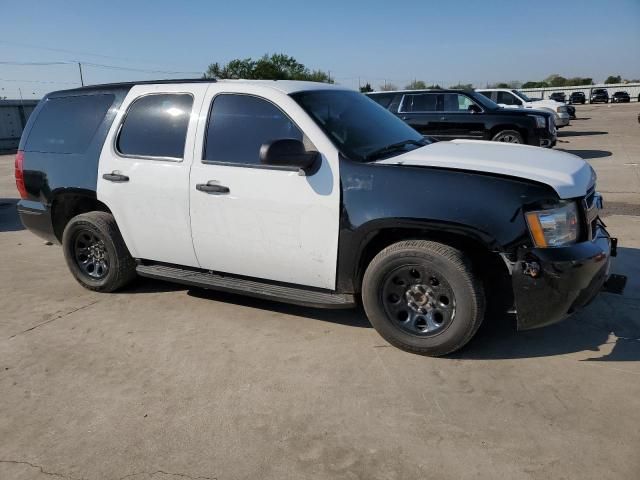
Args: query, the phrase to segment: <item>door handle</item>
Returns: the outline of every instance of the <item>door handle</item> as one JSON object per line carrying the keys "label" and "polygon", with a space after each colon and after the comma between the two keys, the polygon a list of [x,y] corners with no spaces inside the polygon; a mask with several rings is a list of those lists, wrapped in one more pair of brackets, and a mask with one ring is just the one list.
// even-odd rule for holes
{"label": "door handle", "polygon": [[111,172],[113,173],[109,173],[103,174],[103,179],[109,181],[118,183],[127,182],[129,181],[129,177],[125,175],[121,174],[116,171]]}
{"label": "door handle", "polygon": [[228,187],[214,183],[216,181],[210,181],[205,184],[196,184],[196,190],[216,195],[221,195],[230,193],[230,189]]}
{"label": "door handle", "polygon": [[441,116],[443,117],[440,117],[441,122],[442,121],[446,120],[446,116]]}
{"label": "door handle", "polygon": [[404,121],[409,120],[410,117],[406,116],[402,116],[401,119]]}

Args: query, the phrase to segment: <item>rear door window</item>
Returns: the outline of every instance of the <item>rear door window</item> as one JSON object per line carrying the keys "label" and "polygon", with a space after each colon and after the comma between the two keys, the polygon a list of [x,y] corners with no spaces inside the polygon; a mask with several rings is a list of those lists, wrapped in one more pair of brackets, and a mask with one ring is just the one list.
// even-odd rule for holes
{"label": "rear door window", "polygon": [[93,95],[81,95],[51,98],[47,99],[40,110],[25,144],[25,150],[48,153],[71,154],[79,154],[85,152],[114,100],[115,96],[111,94],[97,94]]}
{"label": "rear door window", "polygon": [[184,155],[186,136],[194,98],[189,94],[152,94],[140,97],[131,104],[122,124],[117,143],[117,149],[120,154],[127,156],[140,157],[182,159]]}
{"label": "rear door window", "polygon": [[404,96],[401,108],[401,112],[410,113],[418,113],[435,112],[437,109],[437,94],[429,93],[425,93],[423,94],[409,94]]}

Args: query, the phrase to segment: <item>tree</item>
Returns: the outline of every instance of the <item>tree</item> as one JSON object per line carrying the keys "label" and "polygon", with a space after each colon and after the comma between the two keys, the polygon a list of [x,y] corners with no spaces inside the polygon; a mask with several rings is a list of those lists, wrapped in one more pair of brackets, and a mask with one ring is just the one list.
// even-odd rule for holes
{"label": "tree", "polygon": [[396,85],[392,83],[385,83],[379,87],[379,90],[384,91],[391,91],[396,90],[398,89]]}
{"label": "tree", "polygon": [[606,84],[615,84],[622,83],[622,77],[619,75],[615,76],[609,75],[604,82]]}
{"label": "tree", "polygon": [[559,87],[566,86],[567,84],[567,79],[558,74],[552,74],[546,78],[545,81],[550,87]]}
{"label": "tree", "polygon": [[452,89],[467,90],[473,90],[473,85],[471,84],[464,84],[460,83],[456,85],[452,85],[448,88]]}
{"label": "tree", "polygon": [[425,87],[428,89],[442,89],[442,87],[438,84],[432,84]]}
{"label": "tree", "polygon": [[535,88],[545,88],[550,86],[545,82],[543,81],[527,81],[529,82],[525,82],[522,86],[522,88],[526,89]]}
{"label": "tree", "polygon": [[360,92],[363,93],[373,92],[373,88],[371,87],[370,83],[367,82],[365,85],[360,87]]}
{"label": "tree", "polygon": [[407,85],[405,87],[406,90],[415,90],[426,89],[427,87],[426,83],[424,81],[420,80],[415,80],[413,81]]}
{"label": "tree", "polygon": [[310,70],[303,64],[299,62],[294,58],[284,54],[276,54],[268,55],[266,54],[256,61],[251,58],[239,59],[234,59],[230,61],[225,65],[217,63],[210,64],[206,72],[204,73],[203,78],[227,79],[260,79],[283,80],[308,80],[329,83],[333,83],[328,74],[320,70]]}

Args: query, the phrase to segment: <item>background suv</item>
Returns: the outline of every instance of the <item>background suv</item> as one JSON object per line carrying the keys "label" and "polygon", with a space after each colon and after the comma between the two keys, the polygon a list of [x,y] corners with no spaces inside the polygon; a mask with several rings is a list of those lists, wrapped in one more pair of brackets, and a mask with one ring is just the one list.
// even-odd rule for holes
{"label": "background suv", "polygon": [[584,93],[579,91],[575,91],[577,92],[572,92],[569,98],[569,103],[573,104],[577,103],[584,104],[586,103],[586,97]]}
{"label": "background suv", "polygon": [[423,135],[441,140],[464,139],[489,140],[512,143],[523,143],[536,146],[553,147],[556,142],[556,130],[553,116],[550,112],[502,108],[484,96],[472,91],[452,90],[413,90],[407,91],[372,93],[368,96],[398,116]]}
{"label": "background suv", "polygon": [[611,100],[612,103],[629,103],[630,101],[630,95],[625,91],[617,91],[612,95]]}
{"label": "background suv", "polygon": [[605,89],[594,89],[591,94],[590,99],[590,103],[608,103],[609,101],[609,95],[607,90]]}
{"label": "background suv", "polygon": [[564,103],[566,100],[566,94],[563,92],[555,92],[551,94],[549,98],[552,100],[556,100],[555,101]]}

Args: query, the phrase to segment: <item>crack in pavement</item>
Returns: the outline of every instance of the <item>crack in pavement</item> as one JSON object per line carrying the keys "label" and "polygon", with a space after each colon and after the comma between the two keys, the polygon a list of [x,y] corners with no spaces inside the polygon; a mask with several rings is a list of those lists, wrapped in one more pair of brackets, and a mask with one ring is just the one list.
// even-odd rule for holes
{"label": "crack in pavement", "polygon": [[[193,480],[217,480],[217,477],[201,476],[193,476],[183,473],[178,473],[161,470],[157,470],[152,472],[137,472],[120,477],[116,480],[123,480],[143,475],[147,476],[151,478],[158,474],[175,477],[185,478]],[[26,461],[0,459],[0,463],[19,465],[24,465],[38,469],[44,475],[71,480],[86,480],[85,477],[74,477],[55,472],[47,471],[42,466]]]}
{"label": "crack in pavement", "polygon": [[79,307],[63,314],[60,314],[50,319],[35,325],[23,331],[10,336],[9,339],[12,339],[20,335],[27,333],[36,329],[59,319],[67,316],[96,304],[101,300],[96,300],[87,304]]}
{"label": "crack in pavement", "polygon": [[217,477],[201,476],[194,477],[187,474],[169,472],[161,470],[157,470],[153,472],[138,472],[121,477],[116,480],[123,480],[134,477],[140,475],[146,475],[150,477],[150,478],[157,474],[172,476],[176,476],[182,478],[186,478],[194,480],[217,480]]}
{"label": "crack in pavement", "polygon": [[20,465],[26,465],[30,467],[39,469],[42,474],[49,476],[67,479],[72,480],[86,480],[83,478],[73,477],[62,474],[56,472],[52,472],[45,470],[42,466],[25,461],[10,460],[0,459],[0,463]]}

